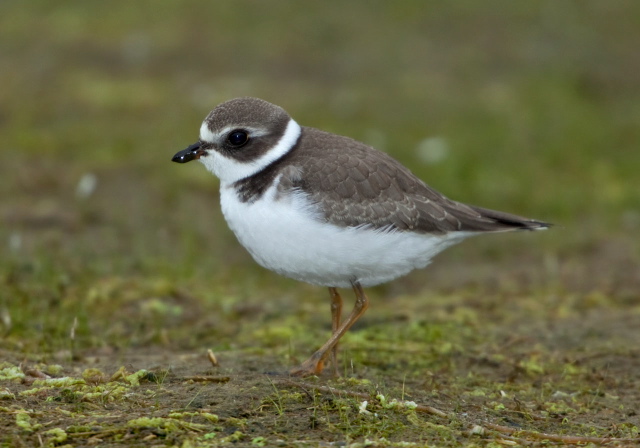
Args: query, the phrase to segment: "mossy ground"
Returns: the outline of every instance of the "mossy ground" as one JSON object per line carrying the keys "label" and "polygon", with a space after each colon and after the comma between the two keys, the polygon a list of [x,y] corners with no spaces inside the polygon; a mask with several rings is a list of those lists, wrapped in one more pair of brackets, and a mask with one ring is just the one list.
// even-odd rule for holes
{"label": "mossy ground", "polygon": [[[637,445],[640,425],[640,117],[640,8],[636,2],[322,2],[191,2],[6,2],[0,5],[0,121],[2,153],[0,193],[0,446],[342,446],[474,446],[590,444]],[[341,341],[340,379],[329,375],[301,380],[285,375],[329,337],[329,296],[325,289],[283,279],[256,266],[228,230],[218,208],[217,181],[200,166],[170,164],[170,156],[196,139],[200,120],[217,102],[240,95],[259,96],[284,106],[299,122],[364,140],[394,155],[428,183],[454,199],[555,222],[548,232],[491,236],[468,241],[439,256],[431,267],[370,291],[371,309]],[[215,368],[207,358],[208,348],[219,358]],[[342,291],[347,309],[352,302],[351,291]]]}

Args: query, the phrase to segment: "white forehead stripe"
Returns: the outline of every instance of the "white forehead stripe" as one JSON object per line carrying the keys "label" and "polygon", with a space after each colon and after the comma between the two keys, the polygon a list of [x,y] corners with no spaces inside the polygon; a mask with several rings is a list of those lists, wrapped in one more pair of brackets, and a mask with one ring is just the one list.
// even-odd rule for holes
{"label": "white forehead stripe", "polygon": [[214,143],[218,142],[221,138],[231,131],[235,129],[242,129],[247,131],[254,137],[258,137],[266,135],[266,131],[260,128],[255,128],[251,127],[234,125],[228,126],[216,133],[213,133],[210,129],[206,120],[202,124],[200,130],[200,140],[206,142],[210,143]]}
{"label": "white forehead stripe", "polygon": [[[289,119],[285,132],[275,146],[270,149],[257,159],[246,162],[240,162],[231,158],[226,157],[218,151],[209,151],[209,154],[199,159],[205,166],[210,171],[216,175],[222,181],[223,185],[232,183],[255,174],[288,153],[295,144],[300,136],[301,132],[301,128],[293,119]],[[200,132],[202,141],[214,141],[215,136],[204,122]]]}
{"label": "white forehead stripe", "polygon": [[210,130],[206,120],[202,123],[200,130],[200,140],[206,142],[212,143],[216,141],[217,137],[217,135],[215,134]]}

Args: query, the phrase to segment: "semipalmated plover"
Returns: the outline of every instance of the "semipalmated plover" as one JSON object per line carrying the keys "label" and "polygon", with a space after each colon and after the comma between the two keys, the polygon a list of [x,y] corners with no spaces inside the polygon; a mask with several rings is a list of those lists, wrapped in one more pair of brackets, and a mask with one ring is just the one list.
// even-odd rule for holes
{"label": "semipalmated plover", "polygon": [[[221,205],[226,221],[241,243],[261,266],[293,279],[328,287],[330,291],[333,334],[325,344],[290,374],[299,375],[320,374],[328,357],[337,372],[336,351],[338,341],[367,309],[369,302],[362,288],[389,281],[426,266],[437,253],[468,237],[483,233],[548,228],[548,223],[452,201],[427,185],[389,155],[350,138],[299,125],[280,107],[258,98],[235,98],[219,105],[203,120],[198,141],[174,155],[173,162],[184,163],[198,159],[220,179]],[[355,307],[346,320],[341,321],[342,300],[336,288],[352,287],[356,297]]]}

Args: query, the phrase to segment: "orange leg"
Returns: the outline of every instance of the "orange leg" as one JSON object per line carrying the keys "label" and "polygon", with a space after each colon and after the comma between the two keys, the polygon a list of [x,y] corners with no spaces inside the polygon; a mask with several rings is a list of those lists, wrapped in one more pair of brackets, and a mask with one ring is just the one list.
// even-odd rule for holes
{"label": "orange leg", "polygon": [[[341,297],[335,287],[330,287],[329,291],[331,298],[332,329],[332,334],[336,333],[339,328],[341,321],[342,308],[343,302]],[[337,357],[338,347],[338,343],[336,342],[331,351],[331,362],[335,377],[339,375]]]}
{"label": "orange leg", "polygon": [[326,343],[298,367],[291,370],[290,374],[296,376],[303,376],[316,375],[321,373],[323,369],[325,360],[329,355],[340,339],[364,313],[369,305],[369,301],[363,290],[361,285],[357,282],[351,283],[356,296],[356,301],[353,310],[347,318],[332,335]]}

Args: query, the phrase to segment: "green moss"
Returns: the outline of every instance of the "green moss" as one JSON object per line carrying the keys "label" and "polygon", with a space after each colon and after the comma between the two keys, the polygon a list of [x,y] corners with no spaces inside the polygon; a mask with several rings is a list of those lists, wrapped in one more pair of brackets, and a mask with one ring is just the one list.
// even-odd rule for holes
{"label": "green moss", "polygon": [[15,394],[13,393],[9,390],[5,388],[0,388],[0,400],[11,400],[15,399]]}
{"label": "green moss", "polygon": [[64,377],[62,378],[58,378],[38,379],[33,382],[33,386],[41,386],[59,388],[68,387],[81,386],[86,384],[84,380],[76,378],[70,377]]}
{"label": "green moss", "polygon": [[82,376],[84,380],[88,383],[94,383],[102,381],[106,376],[100,369],[94,368],[88,368],[90,369],[86,369],[82,372]]}
{"label": "green moss", "polygon": [[29,389],[20,392],[19,395],[22,396],[47,395],[49,391],[53,391],[55,389],[52,387],[37,387]]}
{"label": "green moss", "polygon": [[235,443],[240,442],[246,439],[247,437],[245,434],[240,431],[235,431],[234,433],[226,437],[221,440],[222,443]]}
{"label": "green moss", "polygon": [[37,423],[33,423],[32,417],[26,412],[22,411],[15,414],[15,422],[18,427],[25,431],[30,432],[37,430],[43,426]]}
{"label": "green moss", "polygon": [[140,370],[136,372],[125,377],[126,381],[133,386],[139,386],[142,379],[146,379],[148,372],[145,370]]}
{"label": "green moss", "polygon": [[59,428],[54,428],[49,430],[48,430],[43,433],[45,436],[49,437],[49,444],[52,446],[58,445],[66,441],[68,437],[67,433],[63,429]]}
{"label": "green moss", "polygon": [[0,363],[0,380],[7,380],[20,381],[25,375],[19,367],[6,362],[2,362],[4,363]]}
{"label": "green moss", "polygon": [[197,417],[201,417],[212,423],[216,423],[219,421],[219,417],[214,414],[206,412],[173,412],[168,415],[169,418],[182,419]]}
{"label": "green moss", "polygon": [[64,371],[64,367],[58,364],[46,364],[48,365],[39,366],[40,370],[46,374],[50,375],[55,376],[61,375]]}
{"label": "green moss", "polygon": [[176,423],[168,419],[156,417],[158,418],[141,417],[143,418],[134,419],[127,422],[127,426],[131,428],[163,428],[166,426],[170,426]]}

